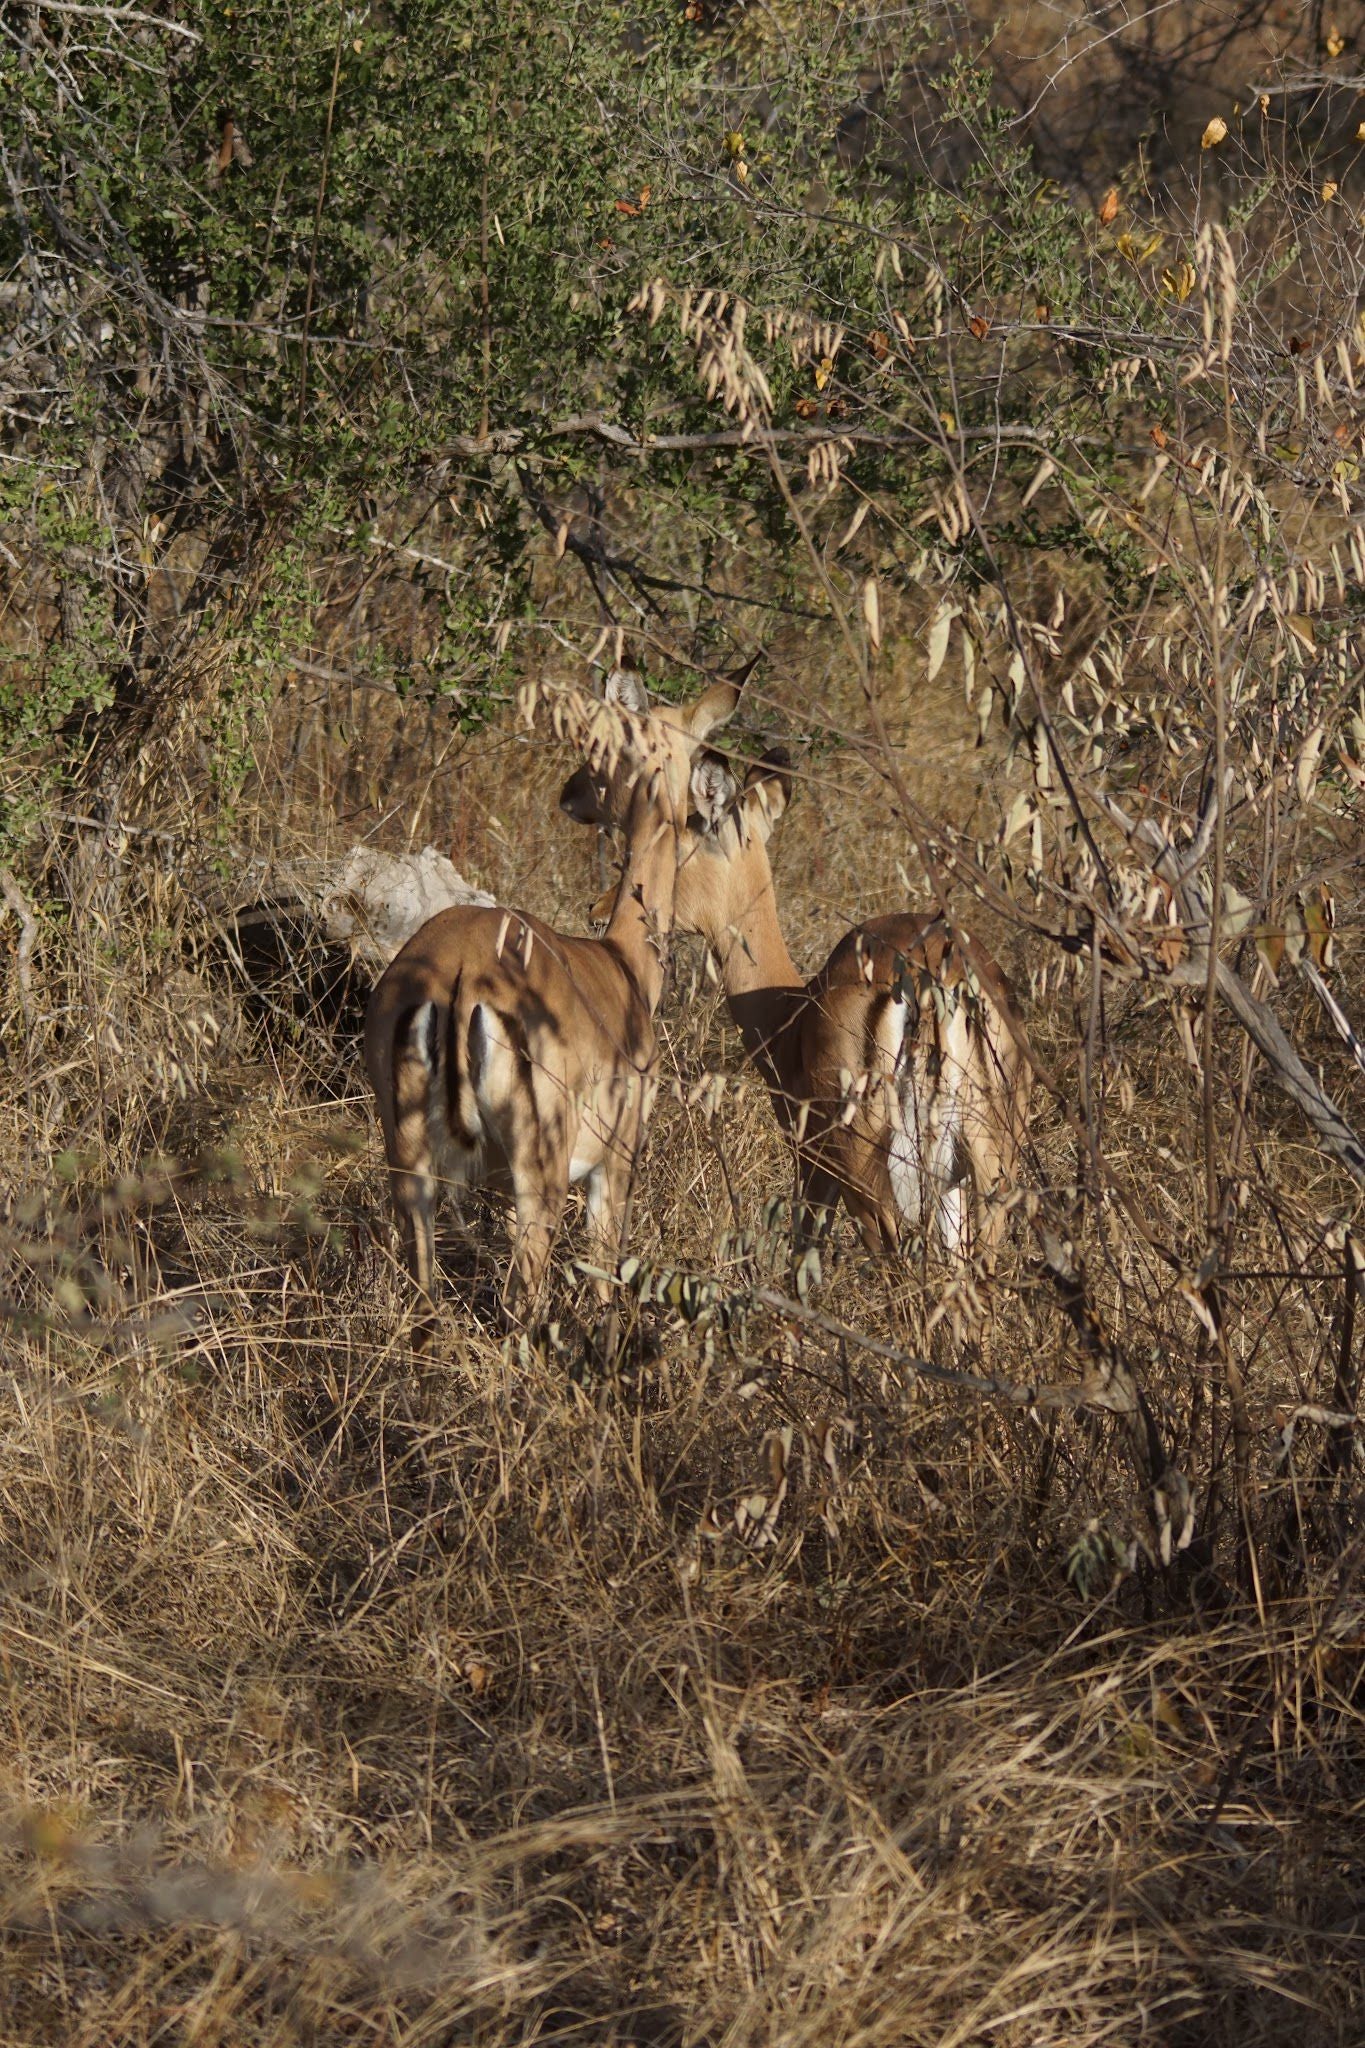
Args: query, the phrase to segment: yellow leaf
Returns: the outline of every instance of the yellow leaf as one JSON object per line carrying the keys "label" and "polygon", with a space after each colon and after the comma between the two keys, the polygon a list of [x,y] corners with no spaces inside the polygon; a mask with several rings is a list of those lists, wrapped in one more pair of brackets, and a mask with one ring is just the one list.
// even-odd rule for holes
{"label": "yellow leaf", "polygon": [[1336,198],[1339,188],[1338,183],[1332,180],[1328,180],[1323,183],[1321,190],[1321,198],[1324,205],[1330,204]]}
{"label": "yellow leaf", "polygon": [[1127,260],[1135,264],[1147,261],[1159,250],[1164,236],[1159,232],[1154,232],[1145,237],[1139,237],[1128,232],[1116,237],[1115,247],[1118,253]]}
{"label": "yellow leaf", "polygon": [[834,362],[829,356],[825,356],[814,367],[814,377],[817,390],[823,390],[834,370]]}
{"label": "yellow leaf", "polygon": [[1307,935],[1307,950],[1314,964],[1321,969],[1330,970],[1332,963],[1333,938],[1336,919],[1335,904],[1330,891],[1320,884],[1318,891],[1304,902],[1303,908]]}
{"label": "yellow leaf", "polygon": [[1365,142],[1365,120],[1358,125],[1355,138],[1357,142]]}
{"label": "yellow leaf", "polygon": [[1329,58],[1334,59],[1341,55],[1346,45],[1345,38],[1334,23],[1326,31],[1324,37],[1324,47]]}
{"label": "yellow leaf", "polygon": [[1224,140],[1228,132],[1226,120],[1219,116],[1214,116],[1209,120],[1201,137],[1201,149],[1207,150],[1216,146]]}
{"label": "yellow leaf", "polygon": [[1272,980],[1278,982],[1278,971],[1284,957],[1286,941],[1284,931],[1267,926],[1257,936],[1256,943],[1258,953],[1271,973]]}
{"label": "yellow leaf", "polygon": [[947,432],[954,433],[957,425],[954,413],[944,410],[939,415],[940,422]]}
{"label": "yellow leaf", "polygon": [[1190,295],[1197,281],[1196,272],[1193,265],[1187,261],[1163,271],[1161,279],[1162,289],[1179,303],[1184,303]]}
{"label": "yellow leaf", "polygon": [[723,139],[726,150],[733,157],[738,158],[744,155],[744,138],[742,132],[737,130],[726,131]]}

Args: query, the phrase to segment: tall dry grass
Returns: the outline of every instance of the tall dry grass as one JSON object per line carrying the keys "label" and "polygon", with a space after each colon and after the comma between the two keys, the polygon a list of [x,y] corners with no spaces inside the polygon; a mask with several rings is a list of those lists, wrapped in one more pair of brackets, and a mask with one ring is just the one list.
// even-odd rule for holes
{"label": "tall dry grass", "polygon": [[[1192,827],[1212,756],[1210,636],[1267,562],[1276,601],[1245,629],[1246,707],[1229,740],[1245,778],[1223,852],[1268,925],[1322,885],[1336,906],[1335,993],[1357,1026],[1365,1012],[1361,838],[1343,753],[1360,676],[1330,665],[1360,623],[1360,353],[1339,215],[1303,180],[1304,274],[1268,285],[1206,385],[1184,374],[1213,281],[1151,291],[1164,369],[1135,370],[1112,484],[1077,457],[1065,482],[1178,575],[1118,621],[1089,562],[1015,553],[928,679],[923,644],[938,590],[884,568],[879,659],[861,674],[826,618],[770,617],[746,737],[794,742],[801,768],[774,859],[793,954],[812,967],[848,923],[919,896],[928,849],[1017,983],[1042,1085],[1027,1158],[1031,1203],[991,1273],[872,1262],[837,1232],[808,1300],[795,1297],[782,1216],[790,1165],[699,952],[680,945],[661,1022],[666,1084],[635,1195],[623,1361],[603,1372],[570,1229],[545,1342],[504,1335],[495,1308],[506,1231],[493,1207],[443,1237],[441,1326],[419,1377],[357,1037],[359,989],[289,896],[353,841],[439,846],[496,896],[576,927],[601,887],[600,855],[554,811],[567,760],[505,711],[467,740],[439,702],[399,701],[352,652],[436,648],[443,589],[322,564],[313,635],[253,736],[253,772],[233,808],[204,760],[202,702],[230,680],[231,647],[202,634],[82,811],[56,799],[0,924],[0,2041],[21,2044],[664,2048],[1257,2048],[1365,2039],[1365,1594],[1358,1433],[1348,1418],[1365,1324],[1347,1284],[1360,1197],[1263,1077],[1238,1031],[1148,973],[1095,975],[1099,895],[1027,719],[1042,708],[1088,778],[1081,793],[1125,897],[1105,932],[1151,954],[1170,935],[1094,792]],[[1150,1481],[1123,1420],[1073,1402],[1097,1325],[1141,1385],[1161,1452],[1192,1490],[1192,1540],[1163,1559]],[[1225,949],[1358,1125],[1361,1075],[1305,981],[1270,977],[1248,930]],[[593,639],[599,610],[548,549],[522,669],[537,673]],[[1039,70],[1073,47],[1117,91],[1105,21],[1079,6],[1013,24],[1020,57]],[[887,489],[842,593],[925,541]],[[1020,480],[1001,465],[985,492],[945,441],[945,500],[970,481],[992,536],[1022,511]],[[1110,176],[1097,93],[1058,131],[1057,154]],[[994,600],[1035,633],[1016,683],[984,617]],[[836,537],[850,516],[836,476],[801,504]],[[754,571],[741,523],[712,589],[732,598]],[[1108,632],[1117,662],[1089,702],[1076,664]],[[1044,1255],[1045,1229],[1075,1244],[1076,1299]],[[677,536],[649,534],[655,567],[692,574]],[[980,642],[976,704],[958,667],[967,626]],[[1171,59],[1156,17],[1137,86]],[[1208,1182],[1222,1177],[1228,1215],[1206,1233]],[[1006,719],[977,717],[990,664]],[[629,486],[616,482],[614,530],[634,533]],[[1210,1274],[1200,1261],[1214,1234],[1235,1254]]]}
{"label": "tall dry grass", "polygon": [[[430,1365],[412,1378],[380,1160],[348,1012],[314,1013],[305,938],[264,993],[221,944],[231,895],[204,786],[157,777],[139,808],[140,833],[64,835],[66,899],[5,994],[0,1676],[5,1826],[0,2035],[17,2043],[655,2043],[895,2048],[914,2043],[1349,2043],[1363,2031],[1359,1537],[1314,1516],[1313,1459],[1281,1458],[1275,1413],[1330,1387],[1341,1291],[1287,1250],[1284,1215],[1313,1216],[1324,1169],[1286,1113],[1262,1110],[1257,1154],[1278,1205],[1243,1232],[1235,1316],[1257,1423],[1257,1579],[1240,1585],[1227,1525],[1164,1572],[1145,1559],[1142,1494],[1113,1421],[976,1398],[752,1296],[789,1286],[781,1234],[760,1227],[787,1165],[700,960],[683,948],[662,1025],[670,1078],[637,1192],[635,1247],[659,1278],[618,1375],[596,1369],[565,1244],[558,1341],[533,1351],[499,1334],[492,1299],[505,1239],[493,1211],[443,1249],[447,1295]],[[250,879],[423,805],[417,836],[464,845],[476,879],[573,921],[595,888],[594,852],[553,815],[562,759],[506,722],[441,771],[412,709],[382,703],[342,764],[324,725],[292,735],[281,711],[263,749]],[[1073,1380],[1080,1366],[1050,1285],[1021,1230],[994,1277],[956,1286],[935,1266],[877,1267],[840,1239],[814,1303],[817,1313],[905,1356],[1030,1384]],[[846,916],[895,902],[903,853],[872,773],[836,749],[810,777],[783,829],[778,870],[796,950],[813,959]],[[1147,1385],[1173,1447],[1202,1484],[1228,1489],[1225,1410],[1193,1317],[1117,1258],[1095,1285],[1147,1360]],[[1112,1020],[1134,1096],[1114,1150],[1154,1216],[1195,1198],[1197,1090],[1181,1079],[1165,1017],[1132,996]],[[1078,1042],[1068,997],[1032,1006],[1035,1041],[1074,1080]],[[969,748],[950,787],[926,739],[919,781],[967,823],[981,797]],[[1030,1172],[1048,1189],[1075,1176],[1073,1138],[1043,1110]],[[964,716],[944,695],[906,709],[939,738]],[[806,700],[798,674],[762,715],[795,728]],[[367,803],[354,772],[381,759],[401,767]],[[716,1100],[686,1103],[708,1067],[732,1076]],[[705,1282],[700,1306],[666,1283],[675,1268]]]}

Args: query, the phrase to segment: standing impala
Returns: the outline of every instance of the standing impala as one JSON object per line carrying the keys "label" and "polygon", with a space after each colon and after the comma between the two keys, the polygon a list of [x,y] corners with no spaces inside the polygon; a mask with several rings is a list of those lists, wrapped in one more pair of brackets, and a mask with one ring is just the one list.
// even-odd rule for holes
{"label": "standing impala", "polygon": [[[707,752],[690,777],[694,808],[681,842],[674,908],[676,928],[702,934],[719,959],[730,1012],[797,1154],[798,1240],[805,1240],[814,1218],[843,1199],[870,1249],[893,1250],[909,1230],[934,1231],[945,1250],[960,1258],[994,1243],[1003,1227],[1022,1145],[1031,1075],[1005,1021],[1010,992],[995,964],[977,951],[980,974],[970,966],[942,918],[906,913],[875,918],[847,933],[809,982],[801,982],[780,927],[766,843],[790,796],[787,758],[776,751],[750,769],[742,788],[723,757]],[[560,801],[576,817],[619,825],[621,811],[607,782],[589,766],[572,777]]]}
{"label": "standing impala", "polygon": [[571,1183],[586,1182],[588,1221],[599,1247],[613,1251],[622,1203],[656,1090],[653,1020],[666,968],[661,952],[672,926],[678,844],[692,800],[688,785],[703,738],[734,710],[738,689],[720,685],[683,714],[652,716],[638,678],[616,670],[608,679],[605,704],[572,697],[558,709],[557,725],[574,731],[626,837],[624,873],[603,938],[566,937],[524,911],[455,907],[433,916],[399,952],[375,988],[365,1020],[365,1062],[379,1110],[392,1191],[410,1271],[428,1301],[434,1281],[434,1209],[438,1184],[484,1186],[511,1195],[515,1208],[513,1259],[505,1294],[538,1299]]}

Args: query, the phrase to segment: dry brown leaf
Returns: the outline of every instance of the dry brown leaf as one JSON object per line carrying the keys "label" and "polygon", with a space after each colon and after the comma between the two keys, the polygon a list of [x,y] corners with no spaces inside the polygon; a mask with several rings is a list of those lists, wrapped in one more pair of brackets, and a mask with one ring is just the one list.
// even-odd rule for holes
{"label": "dry brown leaf", "polygon": [[874,650],[881,649],[881,618],[878,586],[872,577],[864,581],[862,589],[862,608],[869,640]]}

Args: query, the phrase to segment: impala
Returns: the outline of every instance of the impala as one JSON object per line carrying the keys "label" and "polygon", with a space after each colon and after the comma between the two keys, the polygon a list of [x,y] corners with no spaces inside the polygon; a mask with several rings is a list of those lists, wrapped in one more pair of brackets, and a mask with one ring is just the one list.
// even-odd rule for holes
{"label": "impala", "polygon": [[662,951],[671,928],[679,841],[692,800],[688,786],[702,739],[733,710],[739,691],[728,684],[706,695],[684,715],[652,715],[638,678],[614,670],[602,704],[571,697],[557,712],[557,727],[572,730],[587,753],[595,782],[625,832],[625,866],[605,934],[599,939],[564,935],[526,912],[462,905],[431,918],[398,953],[376,986],[365,1020],[365,1063],[378,1105],[392,1192],[409,1269],[423,1297],[434,1294],[434,1206],[438,1187],[483,1186],[511,1196],[515,1212],[513,1255],[503,1299],[538,1300],[571,1183],[584,1182],[589,1227],[599,1247],[614,1250],[626,1190],[653,1103],[656,1060],[653,1020],[666,969]]}
{"label": "impala", "polygon": [[[676,929],[701,934],[719,959],[729,1010],[797,1154],[797,1242],[842,1199],[871,1250],[892,1250],[909,1231],[933,1232],[946,1251],[960,1258],[995,1243],[1003,1226],[1023,1140],[1031,1074],[1006,1023],[1011,994],[999,970],[978,947],[970,964],[945,921],[934,915],[897,914],[875,918],[847,933],[809,982],[798,976],[781,930],[768,854],[769,838],[789,799],[792,781],[786,757],[777,750],[749,770],[742,787],[722,756],[707,751],[694,767],[690,784],[694,807],[679,845],[674,911]],[[591,766],[573,776],[560,800],[575,817],[619,825],[619,800]]]}

